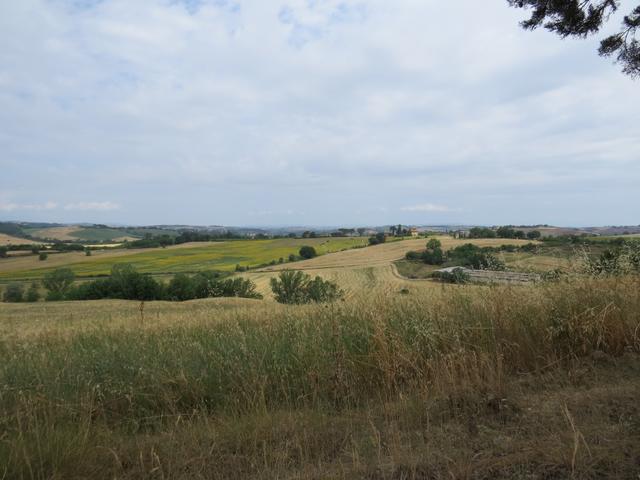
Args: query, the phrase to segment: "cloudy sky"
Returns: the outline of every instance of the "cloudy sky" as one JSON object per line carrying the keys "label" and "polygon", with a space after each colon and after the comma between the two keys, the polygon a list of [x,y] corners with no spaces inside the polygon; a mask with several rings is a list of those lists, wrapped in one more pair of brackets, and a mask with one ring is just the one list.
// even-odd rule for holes
{"label": "cloudy sky", "polygon": [[[563,41],[545,31],[525,32],[517,24],[527,13],[509,8],[504,0],[24,0],[0,2],[0,219],[109,222],[137,224],[175,223],[243,225],[359,225],[392,223],[546,223],[568,225],[640,224],[640,83],[622,75],[617,65],[596,56],[597,39]],[[638,1],[623,1],[623,10],[629,10]],[[621,23],[618,16],[609,22],[612,29]]]}

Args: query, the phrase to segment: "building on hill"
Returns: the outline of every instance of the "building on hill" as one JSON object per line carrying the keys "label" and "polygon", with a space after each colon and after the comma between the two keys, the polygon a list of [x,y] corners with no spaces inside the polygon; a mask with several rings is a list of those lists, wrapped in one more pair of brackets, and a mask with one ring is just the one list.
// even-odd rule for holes
{"label": "building on hill", "polygon": [[419,232],[417,228],[416,227],[412,227],[409,232],[412,237],[417,237],[419,236]]}

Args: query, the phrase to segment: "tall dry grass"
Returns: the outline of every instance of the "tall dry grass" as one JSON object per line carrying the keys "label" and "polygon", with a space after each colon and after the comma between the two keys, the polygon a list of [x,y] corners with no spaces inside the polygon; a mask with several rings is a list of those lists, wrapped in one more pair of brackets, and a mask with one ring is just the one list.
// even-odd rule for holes
{"label": "tall dry grass", "polygon": [[[227,427],[216,424],[215,430],[225,438],[224,448],[249,437],[242,429],[260,428],[255,419],[271,422],[284,412],[310,424],[312,442],[321,441],[313,431],[313,418],[350,412],[364,412],[399,402],[407,409],[406,398],[445,399],[453,409],[465,409],[475,397],[502,399],[509,378],[544,374],[595,354],[613,357],[640,350],[640,282],[636,276],[611,279],[584,279],[527,287],[479,287],[446,288],[409,296],[356,297],[347,302],[323,306],[226,308],[220,318],[184,317],[155,327],[104,323],[91,328],[75,328],[74,324],[53,334],[18,336],[0,341],[0,466],[0,478],[62,478],[74,463],[83,464],[83,476],[106,455],[123,476],[144,466],[144,473],[153,471],[158,453],[148,452],[148,458],[122,460],[112,443],[181,429],[182,424],[206,423],[218,419],[232,419]],[[267,443],[251,447],[254,457],[261,449],[273,468],[278,454]],[[319,460],[305,446],[298,454],[299,467]],[[342,443],[337,449],[343,455],[348,447]],[[249,447],[236,443],[239,452]]]}

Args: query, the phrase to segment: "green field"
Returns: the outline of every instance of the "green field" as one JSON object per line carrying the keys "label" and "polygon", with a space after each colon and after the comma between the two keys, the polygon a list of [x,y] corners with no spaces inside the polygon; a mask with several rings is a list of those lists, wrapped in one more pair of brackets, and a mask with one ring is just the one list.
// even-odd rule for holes
{"label": "green field", "polygon": [[62,266],[71,268],[78,277],[91,277],[109,274],[112,266],[119,263],[131,263],[141,273],[161,274],[210,270],[233,271],[237,265],[254,267],[283,259],[287,261],[290,254],[297,254],[302,245],[313,245],[319,255],[367,245],[367,238],[319,238],[310,239],[234,240],[202,244],[192,244],[145,250],[123,250],[96,252],[92,257],[87,257],[82,253],[70,253],[50,255],[48,261],[40,262],[36,256],[11,259],[5,259],[0,262],[0,280],[28,280],[41,278],[46,273]]}

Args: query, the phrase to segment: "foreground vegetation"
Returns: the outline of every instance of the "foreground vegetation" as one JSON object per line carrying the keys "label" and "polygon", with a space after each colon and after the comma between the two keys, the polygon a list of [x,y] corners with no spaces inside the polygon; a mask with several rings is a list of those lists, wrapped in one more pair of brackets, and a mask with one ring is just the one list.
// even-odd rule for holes
{"label": "foreground vegetation", "polygon": [[636,399],[640,389],[640,284],[637,277],[583,278],[528,287],[446,287],[390,297],[371,294],[326,306],[284,306],[247,300],[211,300],[177,305],[149,304],[142,320],[135,304],[123,302],[2,305],[0,309],[0,406],[1,410],[0,475],[6,478],[282,478],[632,478],[637,472],[640,432]]}

